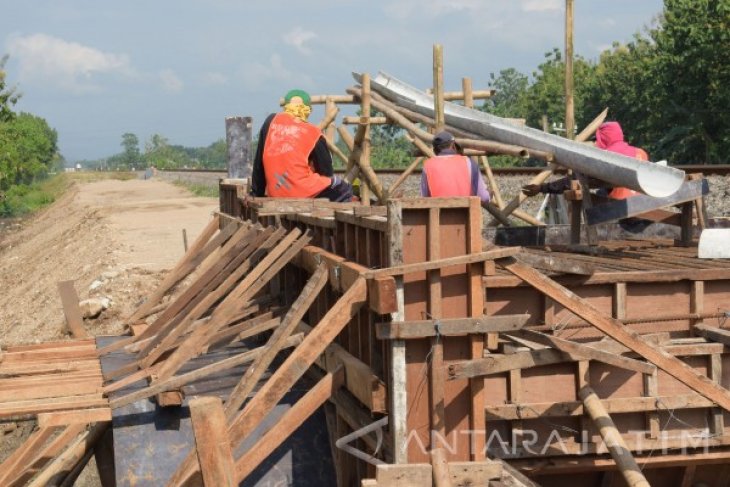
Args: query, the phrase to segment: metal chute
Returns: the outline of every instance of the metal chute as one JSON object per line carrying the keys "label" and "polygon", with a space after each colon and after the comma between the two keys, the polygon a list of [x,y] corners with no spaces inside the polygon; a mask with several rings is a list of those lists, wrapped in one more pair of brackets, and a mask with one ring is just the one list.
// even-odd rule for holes
{"label": "metal chute", "polygon": [[[552,153],[559,164],[594,178],[610,183],[615,186],[627,187],[654,197],[666,197],[676,192],[685,180],[684,172],[675,168],[644,162],[619,154],[613,153],[527,127],[519,127],[499,117],[480,111],[445,101],[444,106],[445,121],[448,125],[480,135],[488,139],[541,151]],[[434,108],[433,97],[387,74],[381,72],[369,82],[372,89],[391,101],[407,108],[425,115],[433,116]],[[360,81],[360,74],[353,73],[356,80]]]}

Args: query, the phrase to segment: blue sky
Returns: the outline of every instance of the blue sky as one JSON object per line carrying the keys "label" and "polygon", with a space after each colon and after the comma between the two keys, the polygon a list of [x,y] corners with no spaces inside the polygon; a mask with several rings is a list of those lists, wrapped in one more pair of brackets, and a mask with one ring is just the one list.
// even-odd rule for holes
{"label": "blue sky", "polygon": [[[352,84],[351,71],[375,73],[381,69],[417,86],[429,87],[432,79],[432,44],[443,44],[446,90],[460,90],[462,76],[471,76],[475,89],[488,88],[489,74],[511,66],[529,74],[553,47],[564,47],[564,0],[481,0],[297,1],[169,0],[146,1],[60,0],[0,0],[0,54],[10,54],[6,67],[8,83],[24,94],[16,109],[39,115],[58,131],[60,151],[69,161],[105,157],[121,151],[121,134],[132,131],[140,138],[141,145],[157,132],[174,144],[205,146],[224,136],[224,117],[234,115],[253,116],[255,130],[267,114],[278,109],[278,98],[291,88],[303,88],[313,94],[339,94]],[[575,52],[593,60],[614,41],[626,42],[654,20],[663,8],[661,0],[575,0]]]}

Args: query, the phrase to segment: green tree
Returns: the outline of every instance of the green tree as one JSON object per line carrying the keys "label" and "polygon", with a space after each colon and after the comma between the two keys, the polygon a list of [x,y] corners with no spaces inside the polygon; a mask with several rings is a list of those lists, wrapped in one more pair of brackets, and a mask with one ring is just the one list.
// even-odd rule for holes
{"label": "green tree", "polygon": [[0,123],[0,190],[8,190],[11,186],[29,184],[41,178],[46,176],[58,159],[57,150],[57,132],[50,128],[44,119],[30,114],[21,112],[10,121]]}
{"label": "green tree", "polygon": [[13,105],[15,105],[20,97],[20,95],[13,86],[9,88],[6,85],[6,76],[5,65],[8,59],[7,55],[0,58],[0,123],[11,121],[14,115],[11,109]]}
{"label": "green tree", "polygon": [[650,33],[656,45],[657,58],[656,75],[663,88],[660,99],[663,125],[667,128],[656,142],[656,150],[669,160],[679,162],[702,162],[713,163],[726,162],[730,148],[730,46],[730,0],[665,0],[664,15],[657,28]]}
{"label": "green tree", "polygon": [[484,103],[480,109],[487,112],[501,117],[518,118],[527,118],[527,112],[526,100],[529,83],[528,76],[518,71],[514,68],[508,68],[500,71],[496,77],[494,73],[490,73],[490,86],[497,91],[492,97],[486,99]]}
{"label": "green tree", "polygon": [[126,169],[134,167],[140,163],[140,158],[139,139],[134,133],[124,133],[122,136],[122,140],[121,145],[123,148],[122,156],[119,161],[119,165]]}

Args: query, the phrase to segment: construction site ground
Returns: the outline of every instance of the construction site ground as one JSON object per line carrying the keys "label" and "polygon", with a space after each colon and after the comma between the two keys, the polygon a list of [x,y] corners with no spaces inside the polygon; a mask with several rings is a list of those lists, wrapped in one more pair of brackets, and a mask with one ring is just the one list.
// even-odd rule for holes
{"label": "construction site ground", "polygon": [[[3,226],[0,234],[0,349],[14,344],[37,343],[68,338],[57,283],[64,280],[74,280],[80,301],[90,298],[109,298],[111,305],[97,319],[85,320],[85,326],[90,335],[121,334],[120,318],[129,314],[154,287],[165,273],[184,254],[183,229],[191,243],[209,221],[212,213],[218,208],[218,199],[195,197],[181,187],[158,180],[107,180],[87,183],[77,183],[61,198],[45,210],[31,218]],[[0,460],[13,450],[30,430],[33,425],[20,423],[16,425],[0,425]],[[95,468],[87,468],[77,485],[97,485]]]}

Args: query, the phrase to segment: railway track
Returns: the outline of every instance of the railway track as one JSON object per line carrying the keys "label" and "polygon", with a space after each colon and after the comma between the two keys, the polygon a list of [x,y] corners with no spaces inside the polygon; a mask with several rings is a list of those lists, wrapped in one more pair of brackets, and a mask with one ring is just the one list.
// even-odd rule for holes
{"label": "railway track", "polygon": [[[688,173],[701,173],[707,175],[727,176],[730,172],[730,164],[724,164],[722,165],[678,165],[676,167]],[[492,170],[495,176],[526,175],[535,175],[544,170],[544,167],[493,167]],[[167,169],[164,171],[171,172],[202,173],[219,173],[225,175],[226,169]],[[375,173],[387,175],[391,174],[399,174],[405,169],[401,168],[376,168]],[[416,169],[415,173],[420,173],[420,169]],[[336,172],[341,172],[341,170],[336,170]]]}

